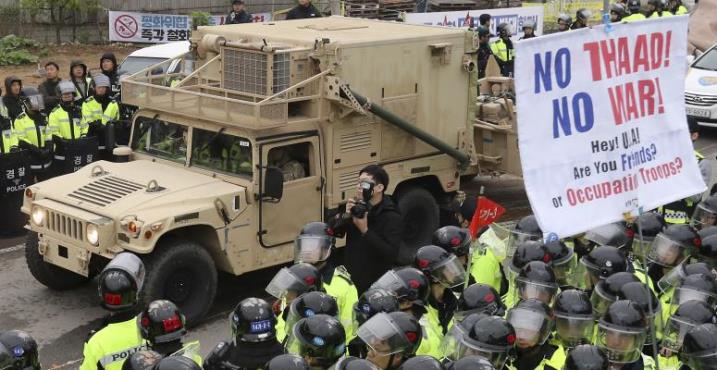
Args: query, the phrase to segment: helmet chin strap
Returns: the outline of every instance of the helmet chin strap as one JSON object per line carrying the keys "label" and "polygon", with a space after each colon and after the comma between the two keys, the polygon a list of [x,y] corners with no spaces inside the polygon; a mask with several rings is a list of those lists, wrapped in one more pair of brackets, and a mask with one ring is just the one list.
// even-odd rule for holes
{"label": "helmet chin strap", "polygon": [[393,370],[397,369],[393,364],[395,358],[395,354],[391,354],[389,358],[389,360],[388,367],[384,370]]}

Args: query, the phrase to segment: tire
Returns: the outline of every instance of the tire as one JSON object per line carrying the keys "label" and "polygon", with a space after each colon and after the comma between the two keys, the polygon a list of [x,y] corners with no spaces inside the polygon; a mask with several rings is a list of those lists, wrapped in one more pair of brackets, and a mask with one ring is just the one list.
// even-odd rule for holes
{"label": "tire", "polygon": [[402,265],[407,265],[412,263],[416,250],[421,247],[431,243],[434,231],[438,229],[440,217],[438,204],[432,194],[427,190],[422,188],[414,187],[401,192],[398,196],[398,206],[403,217],[404,227],[404,245],[398,256],[398,262]]}
{"label": "tire", "polygon": [[37,281],[51,289],[61,291],[75,288],[85,283],[91,279],[45,262],[42,255],[40,255],[38,248],[39,240],[37,232],[28,231],[25,246],[25,256],[27,265],[32,275]]}
{"label": "tire", "polygon": [[194,326],[200,323],[201,319],[207,314],[215,299],[217,287],[217,271],[213,260],[208,252],[200,245],[183,239],[169,238],[161,241],[153,253],[145,257],[145,264],[147,273],[141,295],[141,302],[147,305],[152,301],[158,299],[166,299],[175,303],[186,317],[188,326]]}

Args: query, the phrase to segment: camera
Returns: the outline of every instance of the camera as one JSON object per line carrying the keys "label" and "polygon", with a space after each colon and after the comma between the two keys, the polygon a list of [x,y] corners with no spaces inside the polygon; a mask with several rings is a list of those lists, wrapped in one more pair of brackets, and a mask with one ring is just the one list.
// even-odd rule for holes
{"label": "camera", "polygon": [[362,181],[358,184],[362,192],[362,199],[358,199],[353,207],[352,207],[350,212],[353,217],[359,218],[363,218],[370,209],[370,200],[373,193],[374,183],[367,181]]}

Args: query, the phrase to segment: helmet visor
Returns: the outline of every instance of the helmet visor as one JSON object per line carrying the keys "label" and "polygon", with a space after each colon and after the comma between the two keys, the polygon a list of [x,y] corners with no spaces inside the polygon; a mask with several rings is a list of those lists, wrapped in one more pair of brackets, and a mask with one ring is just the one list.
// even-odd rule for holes
{"label": "helmet visor", "polygon": [[458,344],[460,340],[463,336],[467,334],[464,328],[459,324],[455,324],[446,334],[441,342],[441,353],[445,354],[447,358],[454,361],[456,360]]}
{"label": "helmet visor", "polygon": [[26,97],[25,98],[25,103],[27,108],[34,111],[38,111],[43,110],[45,106],[44,103],[44,99],[42,95],[31,95]]}
{"label": "helmet visor", "polygon": [[621,227],[615,224],[607,224],[588,231],[585,234],[584,238],[594,245],[603,246],[610,246],[618,248],[621,248],[625,245],[616,245],[615,241],[611,241],[611,236],[617,235],[625,232]]}
{"label": "helmet visor", "polygon": [[703,351],[699,353],[693,354],[685,354],[681,357],[685,359],[685,363],[687,364],[690,369],[709,370],[717,370],[717,352],[712,349],[711,350]]}
{"label": "helmet visor", "polygon": [[535,299],[547,304],[550,305],[558,289],[557,284],[553,283],[553,284],[529,280],[519,276],[516,280],[516,290],[517,296],[515,302],[520,300]]}
{"label": "helmet visor", "polygon": [[509,351],[513,348],[496,348],[482,345],[479,343],[473,340],[467,334],[457,338],[458,340],[456,351],[456,355],[454,356],[457,360],[469,356],[480,356],[490,361],[496,369],[502,369],[508,357]]}
{"label": "helmet visor", "polygon": [[577,256],[570,249],[570,256],[559,262],[553,261],[552,267],[556,277],[556,280],[560,286],[575,286],[576,282],[577,281],[582,279],[582,276],[576,276],[576,273],[579,273],[578,269],[578,265]]}
{"label": "helmet visor", "polygon": [[694,327],[695,327],[695,323],[672,315],[668,321],[666,327],[663,332],[662,346],[667,348],[674,352],[680,352],[684,338],[688,331]]}
{"label": "helmet visor", "polygon": [[653,237],[643,237],[641,241],[638,237],[634,239],[632,245],[632,252],[635,257],[640,261],[644,258],[650,249],[654,239]]}
{"label": "helmet visor", "polygon": [[325,261],[329,256],[331,252],[332,238],[325,236],[303,235],[297,237],[294,243],[294,262],[300,262],[313,264],[318,262]]}
{"label": "helmet visor", "polygon": [[686,277],[686,272],[684,268],[684,263],[672,269],[659,280],[657,284],[660,291],[664,293],[671,289],[680,284],[682,280]]}
{"label": "helmet visor", "polygon": [[542,345],[547,339],[552,330],[552,322],[548,316],[543,313],[528,309],[520,308],[513,308],[508,311],[507,319],[515,330],[517,339],[517,344],[519,348],[526,348],[533,347],[537,345]]}
{"label": "helmet visor", "polygon": [[686,302],[691,300],[704,302],[711,307],[714,308],[717,302],[717,297],[712,293],[707,292],[683,286],[678,286],[680,287],[675,288],[671,301],[671,308],[670,313],[676,312],[677,308],[682,304]]}
{"label": "helmet visor", "polygon": [[717,213],[701,204],[697,206],[697,207],[692,217],[690,224],[699,230],[705,228],[709,226],[713,226],[717,224]]}
{"label": "helmet visor", "polygon": [[647,258],[649,261],[664,267],[672,267],[676,266],[684,261],[686,257],[686,252],[687,248],[682,244],[674,241],[661,234],[659,234],[654,240],[648,253]]}
{"label": "helmet visor", "polygon": [[103,271],[116,270],[120,270],[126,272],[136,283],[138,292],[141,291],[145,277],[145,266],[139,257],[131,253],[124,252],[119,254],[105,267]]}
{"label": "helmet visor", "polygon": [[371,287],[371,289],[379,288],[384,289],[395,294],[400,298],[404,298],[401,296],[401,292],[406,292],[408,289],[403,280],[392,270],[390,270],[383,274]]}
{"label": "helmet visor", "polygon": [[599,317],[603,315],[607,310],[610,304],[614,302],[617,298],[608,296],[604,291],[602,284],[598,284],[591,294],[590,300],[595,317]]}
{"label": "helmet visor", "polygon": [[291,354],[295,354],[304,357],[311,357],[323,361],[334,362],[345,353],[345,347],[343,344],[337,345],[331,344],[327,344],[325,339],[319,336],[315,336],[312,338],[305,338],[300,332],[300,325],[295,325],[294,328],[289,331],[291,334],[288,338],[286,346],[286,351]]}
{"label": "helmet visor", "polygon": [[595,322],[592,316],[576,316],[557,314],[555,316],[557,335],[560,341],[568,347],[574,347],[581,344],[587,344],[591,343],[594,331]]}
{"label": "helmet visor", "polygon": [[284,299],[289,291],[297,292],[309,290],[309,288],[302,280],[290,271],[289,268],[284,267],[278,272],[266,287],[266,292],[278,299]]}
{"label": "helmet visor", "polygon": [[644,330],[638,331],[626,329],[621,329],[601,323],[598,324],[598,331],[597,346],[603,349],[607,355],[610,363],[631,363],[637,361],[640,357],[642,348],[645,341],[645,334]]}
{"label": "helmet visor", "polygon": [[489,248],[498,260],[501,261],[505,259],[507,254],[507,250],[508,240],[511,232],[508,228],[496,223],[490,224],[490,228],[493,237],[487,239],[488,233],[484,233],[478,240],[480,245]]}
{"label": "helmet visor", "polygon": [[512,259],[518,246],[519,245],[527,241],[539,241],[542,239],[542,235],[526,233],[516,230],[511,230],[508,238],[507,249],[507,257]]}
{"label": "helmet visor", "polygon": [[410,348],[411,344],[406,336],[398,326],[393,321],[387,313],[378,313],[358,328],[358,336],[374,351],[383,355],[389,355],[401,352]]}
{"label": "helmet visor", "polygon": [[451,255],[448,259],[431,270],[431,275],[434,280],[439,282],[442,285],[448,288],[452,288],[464,284],[466,272],[462,264],[455,255]]}

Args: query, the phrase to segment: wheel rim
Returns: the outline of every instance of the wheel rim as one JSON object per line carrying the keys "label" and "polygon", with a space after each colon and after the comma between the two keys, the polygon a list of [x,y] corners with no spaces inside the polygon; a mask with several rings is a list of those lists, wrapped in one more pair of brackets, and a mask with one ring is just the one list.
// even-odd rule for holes
{"label": "wheel rim", "polygon": [[171,301],[179,305],[187,301],[192,295],[194,288],[194,283],[196,280],[192,271],[187,269],[178,269],[171,274],[165,285],[165,296]]}

